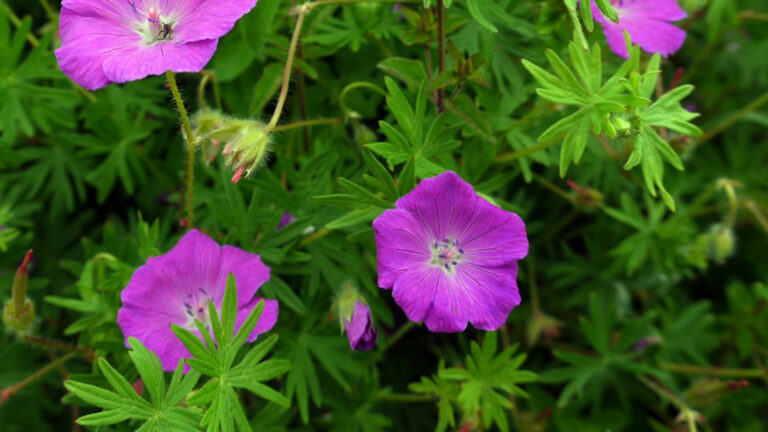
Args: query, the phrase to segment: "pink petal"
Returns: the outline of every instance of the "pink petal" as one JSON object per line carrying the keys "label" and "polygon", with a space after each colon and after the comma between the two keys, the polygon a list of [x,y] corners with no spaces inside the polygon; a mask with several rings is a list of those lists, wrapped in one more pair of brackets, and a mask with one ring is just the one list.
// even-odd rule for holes
{"label": "pink petal", "polygon": [[[278,316],[279,308],[277,300],[268,299],[264,299],[265,302],[263,311],[254,329],[248,338],[248,342],[252,342],[256,340],[259,335],[272,329],[276,323]],[[235,332],[237,332],[255,307],[262,298],[260,297],[255,297],[247,305],[238,310],[235,328]]]}
{"label": "pink petal", "polygon": [[473,326],[479,329],[490,331],[496,330],[503,325],[512,309],[520,304],[521,300],[516,281],[518,266],[516,262],[506,266],[485,268],[480,266],[464,265],[457,267],[457,283],[466,288],[476,302],[475,307],[468,308],[470,313],[469,320]]}
{"label": "pink petal", "polygon": [[404,271],[415,266],[420,266],[429,261],[431,254],[429,248],[431,238],[426,232],[422,224],[409,212],[405,210],[395,209],[386,211],[375,220],[373,224],[377,248],[378,274],[378,285],[383,288],[389,288],[393,286],[398,276]]}
{"label": "pink petal", "polygon": [[424,320],[432,306],[433,301],[440,285],[445,283],[445,276],[442,270],[428,266],[424,266],[404,273],[395,281],[392,294],[395,300],[410,320],[419,322]]}
{"label": "pink petal", "polygon": [[106,56],[103,62],[104,75],[112,82],[121,83],[137,80],[152,75],[161,75],[170,69],[174,72],[198,72],[204,68],[215,52],[219,39],[206,39],[179,45],[175,43],[157,43],[150,45],[136,45],[113,51]]}
{"label": "pink petal", "polygon": [[[261,258],[257,255],[232,246],[225,245],[222,249],[221,264],[221,268],[227,273],[232,272],[235,277],[238,295],[238,304],[241,308],[252,301],[260,286],[270,279],[270,269],[262,262]],[[228,274],[224,275],[225,281]]]}

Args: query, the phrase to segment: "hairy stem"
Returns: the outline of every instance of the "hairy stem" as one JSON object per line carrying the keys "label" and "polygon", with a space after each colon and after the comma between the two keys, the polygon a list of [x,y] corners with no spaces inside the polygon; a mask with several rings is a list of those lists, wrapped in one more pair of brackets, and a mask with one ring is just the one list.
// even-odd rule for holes
{"label": "hairy stem", "polygon": [[306,15],[311,8],[311,2],[298,7],[298,16],[287,56],[282,85],[275,110],[271,119],[266,128],[267,131],[273,130],[279,121],[285,101],[287,96],[292,69],[293,62],[295,55],[301,31]]}
{"label": "hairy stem", "polygon": [[762,369],[740,369],[726,368],[708,367],[692,365],[665,363],[660,363],[659,368],[670,371],[688,374],[714,376],[726,378],[763,378],[768,376],[768,370]]}
{"label": "hairy stem", "polygon": [[27,335],[23,335],[19,338],[28,343],[36,345],[44,348],[78,354],[83,356],[86,360],[91,361],[95,360],[96,355],[92,349],[87,347],[80,347],[63,342],[36,336]]}
{"label": "hairy stem", "polygon": [[377,393],[375,398],[382,401],[401,402],[426,402],[431,401],[437,399],[437,396],[429,394],[405,394],[383,393]]}
{"label": "hairy stem", "polygon": [[173,71],[166,71],[166,77],[181,118],[188,152],[185,176],[185,184],[187,216],[187,227],[193,228],[194,206],[194,179],[195,157],[196,152],[195,139],[191,127],[188,115],[177,85]]}
{"label": "hairy stem", "polygon": [[72,352],[57,359],[52,362],[21,381],[11,386],[7,387],[0,392],[0,405],[1,405],[12,397],[26,386],[40,378],[52,370],[53,370],[75,357],[77,353]]}
{"label": "hairy stem", "polygon": [[734,113],[724,121],[717,126],[701,135],[695,142],[695,147],[705,142],[729,128],[742,119],[746,115],[768,103],[768,91],[751,103]]}
{"label": "hairy stem", "polygon": [[[445,13],[443,0],[437,0],[437,14],[438,36],[438,77],[444,72],[445,68]],[[445,88],[439,88],[437,94],[437,107],[438,113],[442,112],[444,109]]]}
{"label": "hairy stem", "polygon": [[504,154],[498,155],[494,159],[494,163],[505,163],[513,161],[518,159],[538,152],[547,149],[556,145],[561,141],[560,137],[556,137],[558,138],[542,142],[528,148]]}
{"label": "hairy stem", "polygon": [[272,130],[276,132],[289,130],[299,128],[306,128],[311,126],[328,124],[330,125],[335,124],[339,124],[345,119],[342,117],[338,117],[336,118],[325,118],[310,120],[303,121],[277,126]]}

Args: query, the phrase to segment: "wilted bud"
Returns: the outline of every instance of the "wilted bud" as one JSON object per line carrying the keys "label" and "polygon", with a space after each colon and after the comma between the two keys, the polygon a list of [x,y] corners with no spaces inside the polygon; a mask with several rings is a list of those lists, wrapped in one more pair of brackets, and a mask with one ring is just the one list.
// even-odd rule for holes
{"label": "wilted bud", "polygon": [[539,313],[534,313],[527,327],[527,339],[529,346],[534,346],[542,335],[547,340],[551,340],[560,336],[559,329],[561,325],[559,321],[545,314],[538,312]]}
{"label": "wilted bud", "polygon": [[3,321],[6,326],[18,332],[29,332],[34,321],[34,304],[26,297],[28,282],[28,272],[27,267],[33,255],[33,251],[29,250],[25,256],[15,276],[12,291],[12,299],[6,303],[3,313]]}
{"label": "wilted bud", "polygon": [[741,389],[748,386],[749,382],[745,380],[735,381],[726,381],[715,378],[702,378],[693,383],[687,393],[687,398],[690,402],[692,406],[699,407],[706,407],[713,406],[720,402],[723,396]]}
{"label": "wilted bud", "polygon": [[232,182],[237,183],[241,178],[249,176],[265,160],[272,142],[264,124],[255,120],[243,120],[228,117],[214,111],[197,114],[194,120],[197,136],[199,137],[204,156],[208,160],[213,160],[218,152],[219,147],[223,146],[222,154],[225,159],[226,164],[232,168],[234,172]]}
{"label": "wilted bud", "polygon": [[339,316],[348,338],[351,349],[368,351],[374,347],[377,341],[378,333],[377,329],[374,325],[370,309],[354,288],[351,283],[347,282],[345,291],[338,301]]}
{"label": "wilted bud", "polygon": [[603,201],[603,194],[598,190],[588,187],[583,187],[570,180],[566,180],[568,185],[577,192],[576,199],[576,204],[584,208],[593,209],[601,205]]}

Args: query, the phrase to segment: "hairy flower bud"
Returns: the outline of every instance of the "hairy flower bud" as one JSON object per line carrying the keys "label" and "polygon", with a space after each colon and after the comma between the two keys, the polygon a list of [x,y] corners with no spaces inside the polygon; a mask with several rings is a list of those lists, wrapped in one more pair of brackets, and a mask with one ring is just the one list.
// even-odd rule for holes
{"label": "hairy flower bud", "polygon": [[3,312],[3,321],[6,326],[18,332],[29,332],[34,321],[34,304],[28,299],[26,295],[28,283],[28,265],[34,252],[30,249],[25,256],[15,276],[12,291],[12,299],[6,303]]}
{"label": "hairy flower bud", "polygon": [[201,140],[201,145],[205,159],[211,161],[217,156],[219,146],[223,146],[222,154],[226,163],[235,172],[231,182],[237,183],[240,179],[249,175],[264,161],[270,148],[271,138],[263,123],[253,120],[246,120],[231,118],[213,110],[203,113],[199,113],[194,119],[196,134]]}

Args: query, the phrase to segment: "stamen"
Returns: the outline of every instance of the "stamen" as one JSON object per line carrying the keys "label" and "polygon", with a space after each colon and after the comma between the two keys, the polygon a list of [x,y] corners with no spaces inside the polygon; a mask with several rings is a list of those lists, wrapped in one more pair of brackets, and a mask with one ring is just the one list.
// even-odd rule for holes
{"label": "stamen", "polygon": [[151,21],[158,22],[159,20],[159,11],[154,8],[155,7],[150,7],[148,11],[148,19]]}

